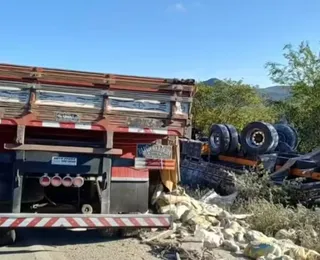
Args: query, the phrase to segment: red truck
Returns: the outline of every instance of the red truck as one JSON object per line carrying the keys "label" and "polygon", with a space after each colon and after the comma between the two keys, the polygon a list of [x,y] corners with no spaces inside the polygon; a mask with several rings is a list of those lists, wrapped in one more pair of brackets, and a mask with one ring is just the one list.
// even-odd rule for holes
{"label": "red truck", "polygon": [[182,137],[191,138],[191,106],[194,93],[194,80],[190,79],[183,80],[119,75],[0,64],[0,237],[1,246],[15,241],[15,228],[98,228],[104,230],[111,228],[144,228],[159,227],[168,228],[172,225],[170,215],[160,214],[149,214],[151,188],[163,182],[161,175],[164,171],[177,171],[178,165],[174,152],[175,139]]}

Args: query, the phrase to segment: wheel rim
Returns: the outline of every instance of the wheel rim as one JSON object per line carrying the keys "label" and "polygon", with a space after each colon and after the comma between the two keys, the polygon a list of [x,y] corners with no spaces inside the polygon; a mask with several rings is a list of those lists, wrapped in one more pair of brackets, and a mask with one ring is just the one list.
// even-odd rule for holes
{"label": "wheel rim", "polygon": [[246,141],[249,146],[252,147],[259,147],[263,145],[265,141],[265,135],[261,130],[257,129],[252,129],[254,130],[250,131],[246,137]]}

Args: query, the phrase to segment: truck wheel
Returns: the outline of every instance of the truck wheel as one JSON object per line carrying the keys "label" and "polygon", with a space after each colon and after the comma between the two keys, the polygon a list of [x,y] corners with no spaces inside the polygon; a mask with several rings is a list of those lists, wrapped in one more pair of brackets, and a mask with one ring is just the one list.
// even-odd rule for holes
{"label": "truck wheel", "polygon": [[297,148],[298,140],[298,134],[296,130],[294,128],[287,124],[274,124],[275,129],[276,129],[279,136],[279,141],[280,141],[287,144],[292,150],[295,150]]}
{"label": "truck wheel", "polygon": [[99,233],[101,237],[105,238],[118,237],[120,234],[120,229],[118,228],[107,228],[105,229],[99,229]]}
{"label": "truck wheel", "polygon": [[14,243],[16,239],[16,234],[15,230],[0,230],[0,246],[5,246],[10,245]]}
{"label": "truck wheel", "polygon": [[269,153],[274,151],[277,146],[279,141],[279,137],[277,132],[275,128],[271,124],[263,122],[252,122],[247,125],[241,132],[241,143],[243,150],[247,153],[251,155],[255,155]]}
{"label": "truck wheel", "polygon": [[120,231],[120,236],[123,237],[137,237],[140,233],[142,229],[136,228],[121,228]]}
{"label": "truck wheel", "polygon": [[228,129],[225,125],[221,124],[215,124],[211,126],[209,141],[210,151],[212,155],[218,155],[227,152],[229,148],[230,142],[230,135]]}
{"label": "truck wheel", "polygon": [[227,128],[230,135],[230,144],[227,152],[230,154],[234,154],[238,149],[239,145],[239,135],[236,129],[233,125],[229,124],[225,124],[225,125]]}

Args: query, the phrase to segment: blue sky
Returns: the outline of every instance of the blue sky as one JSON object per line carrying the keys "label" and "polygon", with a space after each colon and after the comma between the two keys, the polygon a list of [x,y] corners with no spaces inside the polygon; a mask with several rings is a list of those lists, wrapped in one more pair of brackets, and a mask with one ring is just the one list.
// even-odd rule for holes
{"label": "blue sky", "polygon": [[316,49],[319,45],[320,12],[320,0],[177,0],[97,0],[85,1],[66,0],[42,1],[8,0],[1,2],[0,13],[0,62],[113,73],[168,77],[185,77],[205,80],[212,77],[242,79],[247,82],[265,87],[271,84],[264,66],[267,61],[282,61],[282,49],[285,43],[297,44],[303,40],[308,40]]}

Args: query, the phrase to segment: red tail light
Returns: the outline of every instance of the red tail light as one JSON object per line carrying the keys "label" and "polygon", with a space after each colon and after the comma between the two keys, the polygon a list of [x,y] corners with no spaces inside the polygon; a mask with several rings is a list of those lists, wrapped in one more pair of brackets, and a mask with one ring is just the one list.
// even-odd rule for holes
{"label": "red tail light", "polygon": [[46,175],[42,176],[39,180],[40,185],[44,187],[48,187],[50,185],[51,181],[50,177]]}
{"label": "red tail light", "polygon": [[65,176],[62,180],[62,185],[65,187],[71,187],[73,184],[73,178],[69,176]]}
{"label": "red tail light", "polygon": [[56,175],[57,176],[52,177],[51,181],[51,185],[55,187],[57,187],[61,186],[62,182],[62,178],[61,177]]}
{"label": "red tail light", "polygon": [[76,176],[73,180],[73,185],[78,188],[82,186],[83,186],[84,182],[84,178],[83,178],[79,176],[77,178]]}

